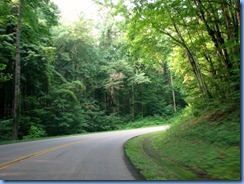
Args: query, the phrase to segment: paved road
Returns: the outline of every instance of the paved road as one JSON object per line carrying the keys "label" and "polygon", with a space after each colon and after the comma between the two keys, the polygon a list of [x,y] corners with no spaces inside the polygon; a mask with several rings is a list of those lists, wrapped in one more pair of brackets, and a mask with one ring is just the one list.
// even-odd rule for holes
{"label": "paved road", "polygon": [[147,133],[166,129],[170,126],[160,126],[162,127],[147,128],[100,133],[76,136],[35,141],[3,145],[0,146],[0,180],[135,180],[140,179],[133,170],[131,166],[128,162],[124,154],[123,146],[126,141],[133,137]]}

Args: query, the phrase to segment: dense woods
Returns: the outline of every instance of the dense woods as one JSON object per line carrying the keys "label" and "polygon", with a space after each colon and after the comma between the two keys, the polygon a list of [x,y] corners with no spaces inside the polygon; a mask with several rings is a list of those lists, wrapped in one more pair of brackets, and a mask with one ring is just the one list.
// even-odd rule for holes
{"label": "dense woods", "polygon": [[80,20],[69,26],[60,23],[58,7],[49,0],[1,0],[0,5],[0,139],[4,140],[28,138],[120,129],[124,125],[139,118],[152,117],[162,117],[166,119],[172,117],[186,107],[190,109],[195,116],[207,107],[235,103],[236,108],[240,108],[240,1],[236,0],[131,0],[121,0],[117,1],[105,0],[95,0],[101,9],[102,21],[95,23],[80,16]]}

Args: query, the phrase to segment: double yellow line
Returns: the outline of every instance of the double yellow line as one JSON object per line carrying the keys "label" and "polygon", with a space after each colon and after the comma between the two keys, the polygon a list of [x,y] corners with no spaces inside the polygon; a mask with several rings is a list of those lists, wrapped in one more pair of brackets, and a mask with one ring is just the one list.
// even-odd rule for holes
{"label": "double yellow line", "polygon": [[2,170],[12,166],[18,163],[27,159],[35,157],[49,152],[65,147],[81,142],[85,141],[84,140],[81,140],[77,141],[66,144],[55,147],[54,147],[47,149],[34,153],[30,154],[26,156],[21,157],[11,161],[1,164],[0,165],[0,170]]}

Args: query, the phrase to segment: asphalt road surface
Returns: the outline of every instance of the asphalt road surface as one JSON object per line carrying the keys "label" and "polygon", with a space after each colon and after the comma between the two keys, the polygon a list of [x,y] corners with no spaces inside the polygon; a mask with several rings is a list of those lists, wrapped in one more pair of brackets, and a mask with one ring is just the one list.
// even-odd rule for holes
{"label": "asphalt road surface", "polygon": [[99,133],[68,137],[18,143],[3,145],[0,146],[0,180],[57,180],[135,180],[139,180],[140,178],[136,171],[128,161],[124,153],[123,146],[126,141],[133,137],[147,133],[163,130],[166,130],[170,126],[162,126],[158,127],[148,128]]}

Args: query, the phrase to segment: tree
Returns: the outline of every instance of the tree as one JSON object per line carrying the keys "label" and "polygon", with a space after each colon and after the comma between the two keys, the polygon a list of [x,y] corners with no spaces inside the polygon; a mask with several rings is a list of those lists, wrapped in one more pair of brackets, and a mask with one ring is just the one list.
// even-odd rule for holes
{"label": "tree", "polygon": [[[22,112],[26,110],[26,105],[19,102],[25,102],[25,98],[31,90],[35,91],[35,88],[32,88],[32,83],[27,84],[25,80],[26,79],[26,67],[36,59],[44,59],[42,51],[49,44],[47,41],[50,34],[50,26],[51,26],[57,23],[56,8],[50,1],[34,1],[22,0],[20,1],[1,1],[0,5],[1,11],[1,40],[2,40],[0,56],[1,58],[1,66],[4,66],[4,75],[5,81],[1,83],[0,87],[1,89],[1,110],[1,119],[7,119],[13,117],[13,139],[17,139],[19,127],[24,125],[20,124]],[[7,80],[11,77],[10,73],[14,75],[14,80]],[[9,109],[12,109],[12,114],[10,117]],[[14,67],[12,67],[12,63],[16,63]],[[35,74],[35,69],[31,72]],[[12,62],[14,58],[15,56],[15,62]],[[38,44],[39,48],[36,49]],[[20,68],[22,69],[20,74]]]}
{"label": "tree", "polygon": [[[146,48],[153,50],[163,57],[167,56],[165,60],[171,62],[173,71],[182,75],[176,77],[182,80],[186,75],[192,79],[183,85],[188,85],[188,91],[194,92],[194,96],[188,97],[195,100],[188,101],[189,104],[210,103],[220,99],[224,100],[229,100],[236,97],[230,95],[239,91],[238,88],[239,69],[240,58],[238,53],[240,45],[239,9],[239,3],[232,1],[194,1],[194,5],[191,1],[186,0],[182,1],[166,1],[162,0],[157,2],[147,1],[134,1],[134,7],[127,33],[128,37],[132,44],[132,49],[136,50]],[[164,49],[165,43],[161,40],[168,40],[173,48],[168,55],[168,49]],[[181,55],[182,61],[174,56]],[[187,72],[178,72],[184,70]],[[177,64],[181,61],[181,65]]]}
{"label": "tree", "polygon": [[22,3],[21,5],[21,0],[19,0],[18,3],[18,19],[16,31],[16,57],[15,61],[14,84],[14,91],[13,110],[13,139],[18,139],[18,135],[19,109],[19,101],[20,83],[20,43],[21,25],[22,16],[21,13],[21,9]]}

